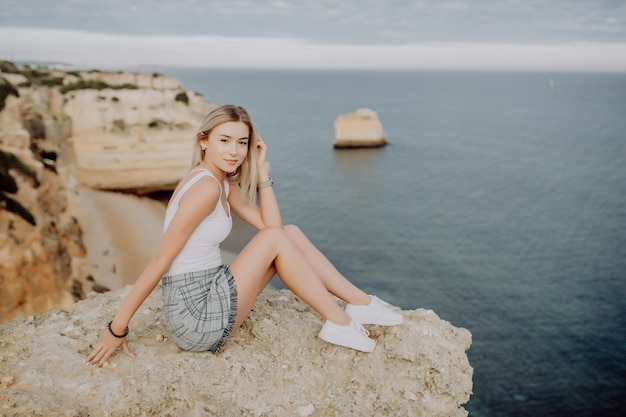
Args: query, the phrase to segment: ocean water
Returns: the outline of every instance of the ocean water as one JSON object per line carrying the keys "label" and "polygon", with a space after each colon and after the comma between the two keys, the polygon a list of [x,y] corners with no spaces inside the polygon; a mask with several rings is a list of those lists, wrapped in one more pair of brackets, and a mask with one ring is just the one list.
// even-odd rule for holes
{"label": "ocean water", "polygon": [[[626,402],[626,74],[455,72],[258,71],[253,70],[158,69],[179,78],[187,89],[202,93],[206,99],[217,104],[234,103],[247,107],[269,148],[268,156],[285,223],[297,223],[346,276],[361,287],[405,309],[431,308],[442,318],[473,333],[473,343],[468,355],[474,370],[474,392],[466,407],[472,416],[622,416]],[[378,112],[391,145],[384,148],[364,150],[333,150],[335,117],[366,106]],[[232,250],[240,249],[250,231],[238,226],[238,238],[228,242]]]}

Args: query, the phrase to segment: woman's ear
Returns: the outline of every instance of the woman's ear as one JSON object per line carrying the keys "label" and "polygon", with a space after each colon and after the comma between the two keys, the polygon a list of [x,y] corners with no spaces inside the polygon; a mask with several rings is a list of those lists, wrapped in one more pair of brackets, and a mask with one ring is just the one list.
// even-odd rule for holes
{"label": "woman's ear", "polygon": [[205,132],[201,132],[197,134],[197,138],[199,142],[200,146],[202,150],[206,150],[208,143],[208,134]]}

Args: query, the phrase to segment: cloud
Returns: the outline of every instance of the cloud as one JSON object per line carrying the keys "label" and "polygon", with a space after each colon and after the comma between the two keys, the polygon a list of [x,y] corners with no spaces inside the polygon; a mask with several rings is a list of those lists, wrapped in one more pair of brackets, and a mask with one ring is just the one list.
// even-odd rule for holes
{"label": "cloud", "polygon": [[0,4],[0,54],[9,59],[62,61],[91,66],[168,65],[238,67],[335,67],[382,68],[561,69],[623,71],[624,44],[626,40],[626,2],[610,0],[579,1],[559,0],[396,0],[176,0],[66,0],[59,2],[44,0],[2,0]]}
{"label": "cloud", "polygon": [[53,30],[30,28],[0,28],[0,56],[13,60],[30,60],[67,63],[85,67],[105,68],[126,67],[141,65],[236,68],[341,68],[364,69],[462,69],[485,70],[527,70],[626,71],[626,43],[601,43],[579,42],[531,44],[449,42],[422,42],[399,44],[326,44],[295,38],[210,36],[161,36],[101,34],[69,30]]}
{"label": "cloud", "polygon": [[[565,0],[397,0],[393,1],[383,0],[169,0],[66,0],[59,2],[44,0],[2,0],[0,4],[0,26],[80,30],[107,33],[145,35],[193,35],[307,39],[311,41],[338,44],[352,43],[371,44],[428,42],[529,43],[549,43],[575,41],[614,42],[626,42],[626,2],[611,0],[577,1]],[[394,32],[394,37],[385,36]]]}

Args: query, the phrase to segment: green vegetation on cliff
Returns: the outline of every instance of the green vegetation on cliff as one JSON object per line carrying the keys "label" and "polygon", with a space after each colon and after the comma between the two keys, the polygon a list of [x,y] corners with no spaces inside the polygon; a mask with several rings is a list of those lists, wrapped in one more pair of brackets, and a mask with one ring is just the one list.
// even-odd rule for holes
{"label": "green vegetation on cliff", "polygon": [[175,97],[175,101],[179,101],[185,103],[183,104],[189,105],[189,99],[185,91],[182,92],[178,93]]}
{"label": "green vegetation on cliff", "polygon": [[[18,87],[42,86],[55,87],[59,87],[60,93],[83,89],[93,89],[100,90],[109,88],[112,89],[138,89],[136,85],[126,83],[119,85],[110,85],[103,81],[97,80],[83,79],[80,71],[70,71],[64,72],[51,70],[45,67],[39,67],[33,68],[27,65],[19,69],[14,63],[4,60],[0,60],[0,73],[22,74],[27,80],[18,85]],[[7,94],[13,94],[12,91],[5,93],[4,91],[9,87],[4,87],[4,84],[8,84],[17,94],[17,90],[9,83],[5,80],[0,78],[2,81],[0,84],[0,112]],[[63,84],[66,80],[66,76],[72,76],[78,80],[67,84]],[[101,71],[95,70],[91,70],[87,73],[96,73]]]}
{"label": "green vegetation on cliff", "polygon": [[4,78],[0,76],[0,111],[4,110],[6,98],[10,95],[14,95],[15,97],[19,97],[19,94],[16,88]]}
{"label": "green vegetation on cliff", "polygon": [[0,60],[0,72],[7,73],[20,73],[20,71],[12,62],[4,60]]}
{"label": "green vegetation on cliff", "polygon": [[70,91],[78,90],[83,89],[93,89],[100,90],[109,88],[118,90],[121,89],[137,89],[138,87],[132,84],[110,85],[103,81],[97,80],[85,80],[81,79],[73,83],[61,86],[59,89],[61,93],[66,93]]}
{"label": "green vegetation on cliff", "polygon": [[16,200],[6,195],[6,193],[15,194],[18,190],[17,183],[9,171],[12,169],[20,172],[33,180],[35,187],[38,187],[40,183],[35,173],[18,158],[13,154],[8,152],[0,151],[0,209],[5,209],[18,215],[32,225],[36,225],[33,215]]}

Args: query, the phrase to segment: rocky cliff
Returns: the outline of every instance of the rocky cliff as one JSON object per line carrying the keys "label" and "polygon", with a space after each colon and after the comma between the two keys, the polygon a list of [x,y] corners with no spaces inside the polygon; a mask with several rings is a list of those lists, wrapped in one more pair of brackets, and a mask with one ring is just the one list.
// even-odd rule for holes
{"label": "rocky cliff", "polygon": [[4,178],[14,178],[15,193],[2,194],[4,208],[0,208],[0,321],[16,316],[45,312],[51,308],[69,308],[74,301],[83,297],[86,292],[97,288],[95,282],[89,280],[83,269],[86,255],[77,218],[71,207],[77,201],[74,187],[63,180],[63,175],[46,168],[28,149],[14,154],[0,150],[0,157],[6,165],[2,168],[18,166],[22,169],[9,169],[10,174]]}
{"label": "rocky cliff", "polygon": [[112,86],[127,86],[127,88],[83,89],[73,90],[67,93],[63,111],[72,119],[72,133],[70,139],[73,143],[77,161],[77,176],[82,183],[92,188],[126,190],[142,193],[151,191],[172,189],[189,168],[193,136],[203,118],[213,106],[196,93],[184,90],[176,79],[161,75],[135,74],[94,72],[82,75],[93,81]]}
{"label": "rocky cliff", "polygon": [[158,288],[146,301],[131,322],[130,344],[137,358],[131,359],[118,352],[101,370],[83,363],[107,320],[111,318],[130,287],[106,293],[86,271],[82,227],[86,214],[78,185],[140,192],[170,188],[187,167],[192,132],[211,105],[193,93],[183,90],[175,79],[163,76],[92,72],[63,72],[44,69],[18,69],[0,62],[0,189],[0,321],[19,316],[0,324],[0,416],[386,416],[466,416],[462,405],[468,401],[472,388],[472,371],[465,353],[471,342],[471,334],[438,318],[431,310],[404,311],[405,323],[395,328],[370,327],[378,347],[369,355],[325,343],[316,337],[323,320],[298,298],[286,291],[264,291],[249,318],[218,355],[182,352],[167,338]]}
{"label": "rocky cliff", "polygon": [[92,290],[104,291],[90,270],[85,267],[86,253],[82,238],[82,225],[89,222],[80,195],[80,186],[139,192],[172,189],[188,168],[193,133],[212,105],[193,92],[184,90],[176,78],[155,74],[110,73],[97,71],[68,72],[42,68],[18,68],[5,60],[0,63],[0,321],[13,317],[45,312],[50,308],[66,308]]}
{"label": "rocky cliff", "polygon": [[471,342],[470,333],[438,318],[431,310],[403,311],[404,324],[388,328],[373,326],[369,330],[378,343],[375,351],[367,354],[325,343],[316,337],[323,320],[304,303],[288,291],[265,291],[259,298],[253,311],[240,330],[228,341],[220,354],[182,352],[168,338],[161,307],[160,289],[156,289],[132,320],[129,344],[136,358],[129,358],[119,350],[102,369],[84,364],[84,359],[109,318],[113,315],[130,287],[100,295],[91,294],[87,299],[75,304],[69,312],[51,311],[44,315],[0,324],[0,415],[99,416],[341,416],[395,416],[454,417],[468,415],[463,406],[469,399],[472,389],[472,371],[465,353]]}
{"label": "rocky cliff", "polygon": [[191,145],[194,134],[202,119],[213,106],[196,93],[184,89],[176,78],[158,74],[135,74],[119,72],[85,71],[62,71],[43,68],[33,69],[18,69],[5,62],[0,78],[1,84],[14,87],[18,94],[11,94],[9,89],[4,95],[0,139],[6,146],[10,137],[27,135],[36,140],[46,139],[47,147],[68,148],[72,153],[61,155],[75,166],[75,175],[82,184],[93,188],[144,192],[172,189],[189,167]]}
{"label": "rocky cliff", "polygon": [[61,161],[66,154],[67,147],[62,145],[70,130],[70,120],[62,111],[63,97],[48,87],[34,89],[15,89],[14,94],[4,97],[0,119],[0,321],[16,316],[45,312],[51,308],[69,308],[74,301],[84,297],[86,292],[97,289],[95,282],[90,281],[84,269],[86,255],[78,219],[80,215],[75,179]]}

